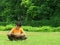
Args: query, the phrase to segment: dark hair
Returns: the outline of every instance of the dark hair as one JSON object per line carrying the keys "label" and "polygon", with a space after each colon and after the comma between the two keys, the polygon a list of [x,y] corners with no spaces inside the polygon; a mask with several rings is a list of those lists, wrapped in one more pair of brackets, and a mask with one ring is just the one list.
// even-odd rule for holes
{"label": "dark hair", "polygon": [[16,25],[18,26],[22,26],[21,22],[17,22]]}

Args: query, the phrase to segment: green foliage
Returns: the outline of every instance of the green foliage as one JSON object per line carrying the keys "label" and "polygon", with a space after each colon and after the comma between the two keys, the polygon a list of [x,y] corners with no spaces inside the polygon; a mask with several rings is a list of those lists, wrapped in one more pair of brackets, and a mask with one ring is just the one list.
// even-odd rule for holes
{"label": "green foliage", "polygon": [[0,26],[0,31],[4,31],[5,30],[5,26]]}
{"label": "green foliage", "polygon": [[11,24],[5,26],[5,30],[11,30],[14,26]]}
{"label": "green foliage", "polygon": [[4,26],[0,26],[0,31],[6,31],[10,30],[14,27],[16,27],[12,24],[11,24]]}
{"label": "green foliage", "polygon": [[29,0],[22,0],[21,5],[21,6],[26,7],[28,7],[34,4]]}
{"label": "green foliage", "polygon": [[[22,27],[25,31],[34,32],[60,32],[60,26],[58,27],[45,26],[34,27],[30,26],[22,26]],[[6,31],[10,30],[14,27],[16,26],[12,24],[11,24],[4,26],[0,26],[0,31]]]}
{"label": "green foliage", "polygon": [[37,21],[32,20],[30,21],[23,22],[22,24],[26,26],[31,26],[35,27],[44,26],[49,26],[56,27],[60,26],[60,19],[51,18],[54,20],[47,20],[45,19]]}
{"label": "green foliage", "polygon": [[39,7],[35,6],[30,6],[28,10],[27,11],[27,15],[28,17],[31,16],[29,17],[33,19],[38,15],[39,15],[40,12]]}
{"label": "green foliage", "polygon": [[[25,31],[29,31],[30,33],[30,31],[35,32],[60,32],[60,27],[52,27],[48,26],[36,27],[27,26],[23,26],[23,27]],[[27,28],[26,29],[26,27],[27,27]]]}
{"label": "green foliage", "polygon": [[[23,24],[25,24],[25,25],[34,25],[34,24],[36,25],[41,25],[42,27],[43,25],[49,25],[49,26],[52,25],[52,26],[60,26],[60,21],[59,18],[60,18],[60,1],[59,0],[0,0],[0,22],[6,22],[7,24],[3,24],[3,25],[6,25],[13,22],[14,23],[19,20],[19,21],[22,21]],[[36,21],[38,21],[38,24],[37,23],[35,24]],[[31,22],[31,24],[27,24],[28,23]],[[1,23],[0,25],[2,25]],[[28,22],[28,21],[30,21]],[[49,23],[49,22],[51,22]],[[55,22],[53,23],[53,22]],[[50,23],[52,23],[50,24]]]}
{"label": "green foliage", "polygon": [[3,26],[1,25],[5,26],[9,23],[6,22],[0,22],[0,26]]}
{"label": "green foliage", "polygon": [[48,8],[47,5],[43,5],[39,6],[30,6],[28,10],[27,11],[27,15],[28,17],[31,16],[29,17],[35,20],[48,19],[52,16],[53,12],[53,8],[52,10],[49,6]]}

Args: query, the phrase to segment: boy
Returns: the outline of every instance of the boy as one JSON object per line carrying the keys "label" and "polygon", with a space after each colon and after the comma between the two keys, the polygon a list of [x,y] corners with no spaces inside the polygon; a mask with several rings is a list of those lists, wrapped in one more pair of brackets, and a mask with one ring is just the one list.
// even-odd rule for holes
{"label": "boy", "polygon": [[8,34],[7,37],[8,35],[9,40],[20,40],[18,39],[22,40],[27,39],[26,35],[24,31],[21,26],[21,23],[19,21],[16,25],[16,27],[11,30]]}

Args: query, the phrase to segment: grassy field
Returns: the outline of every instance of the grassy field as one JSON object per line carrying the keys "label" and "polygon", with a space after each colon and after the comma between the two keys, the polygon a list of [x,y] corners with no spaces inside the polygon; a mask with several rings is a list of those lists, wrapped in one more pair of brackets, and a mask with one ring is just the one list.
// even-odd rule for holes
{"label": "grassy field", "polygon": [[28,37],[28,39],[27,40],[23,40],[13,41],[9,41],[6,35],[8,32],[9,31],[0,31],[0,45],[60,45],[60,32],[26,32]]}

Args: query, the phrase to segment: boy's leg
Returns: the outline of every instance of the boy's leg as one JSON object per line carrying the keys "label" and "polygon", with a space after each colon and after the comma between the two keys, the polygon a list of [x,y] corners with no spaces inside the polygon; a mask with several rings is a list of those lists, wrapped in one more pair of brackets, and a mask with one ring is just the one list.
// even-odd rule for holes
{"label": "boy's leg", "polygon": [[13,38],[12,34],[7,34],[9,40],[13,40]]}
{"label": "boy's leg", "polygon": [[27,38],[25,34],[16,35],[12,34],[8,34],[7,37],[8,35],[9,40],[18,40],[16,39],[20,40],[19,39],[23,40],[27,39]]}
{"label": "boy's leg", "polygon": [[18,40],[19,39],[23,40],[27,39],[27,36],[23,34],[18,35],[16,36]]}
{"label": "boy's leg", "polygon": [[21,38],[23,40],[27,39],[26,35],[22,35]]}

